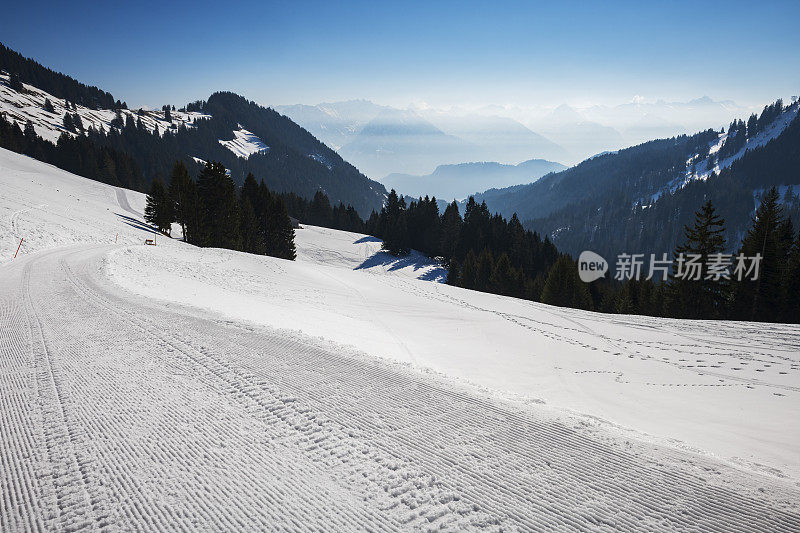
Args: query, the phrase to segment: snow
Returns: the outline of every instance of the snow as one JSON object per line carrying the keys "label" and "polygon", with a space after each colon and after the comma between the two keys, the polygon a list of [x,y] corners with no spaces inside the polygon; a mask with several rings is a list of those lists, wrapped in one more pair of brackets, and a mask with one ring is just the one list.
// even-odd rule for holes
{"label": "snow", "polygon": [[[661,189],[650,195],[636,201],[634,205],[641,202],[644,208],[649,207],[658,200],[665,191],[673,193],[696,180],[704,181],[710,177],[712,173],[719,174],[721,170],[729,167],[749,150],[764,146],[770,141],[778,137],[797,116],[800,111],[800,103],[794,103],[789,106],[765,129],[747,140],[744,146],[736,153],[726,158],[716,161],[712,167],[709,158],[700,159],[698,153],[686,161],[686,169]],[[709,144],[709,156],[717,154],[727,139],[729,133],[720,133],[716,139]]]}
{"label": "snow", "polygon": [[[691,174],[693,160],[687,161],[687,168],[685,176],[670,185],[673,192],[694,180],[706,180],[713,172],[718,174],[721,170],[729,167],[744,155],[746,151],[761,147],[779,136],[797,116],[800,109],[800,103],[794,103],[786,108],[771,124],[762,131],[747,140],[745,144],[739,151],[732,155],[716,162],[712,167],[708,158],[695,162],[695,174]],[[727,138],[729,133],[721,133],[716,140],[710,145],[709,154],[714,155],[719,151]]]}
{"label": "snow", "polygon": [[[294,262],[215,249],[198,249],[161,236],[157,247],[141,244],[152,235],[140,220],[145,196],[80,178],[17,154],[0,149],[0,443],[0,485],[4,486],[0,530],[73,530],[96,526],[110,529],[299,530],[515,529],[786,531],[799,530],[800,386],[800,326],[690,321],[589,313],[453,288],[440,282],[445,271],[420,255],[397,259],[380,251],[380,241],[363,235],[307,226],[295,232],[298,257]],[[11,260],[20,236],[26,237],[20,257]]]}
{"label": "snow", "polygon": [[[79,114],[85,130],[91,126],[98,131],[102,127],[105,131],[109,131],[111,122],[116,116],[116,111],[107,109],[96,110],[77,105],[77,110],[66,110],[63,99],[57,98],[31,85],[23,84],[26,92],[20,93],[10,88],[8,84],[9,76],[0,72],[0,113],[5,113],[8,119],[16,121],[22,129],[29,119],[33,122],[36,133],[45,140],[55,142],[62,133],[75,134],[63,129],[63,117],[66,112]],[[140,118],[144,126],[151,132],[157,128],[161,134],[170,129],[176,129],[181,126],[192,128],[197,120],[208,119],[210,115],[194,112],[171,111],[171,121],[164,120],[164,112],[129,110],[119,110],[124,121],[130,116],[135,121]],[[45,111],[44,106],[48,98],[56,111],[52,113]]]}
{"label": "snow", "polygon": [[264,144],[257,136],[243,128],[239,124],[239,129],[233,131],[234,139],[230,140],[218,140],[221,144],[230,150],[239,157],[246,158],[255,153],[260,153],[268,151],[269,147]]}

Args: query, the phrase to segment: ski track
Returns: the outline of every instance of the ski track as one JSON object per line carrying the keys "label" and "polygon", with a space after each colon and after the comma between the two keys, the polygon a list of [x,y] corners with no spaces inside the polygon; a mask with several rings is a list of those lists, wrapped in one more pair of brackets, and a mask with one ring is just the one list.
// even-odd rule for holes
{"label": "ski track", "polygon": [[463,387],[401,367],[323,347],[284,332],[217,319],[125,293],[98,276],[98,263],[112,246],[82,246],[33,254],[5,268],[0,286],[0,391],[0,482],[0,531],[165,530],[375,531],[420,530],[632,531],[649,530],[784,532],[800,531],[800,513],[794,505],[780,510],[762,499],[711,483],[676,462],[662,462],[604,443],[555,419],[537,417]]}

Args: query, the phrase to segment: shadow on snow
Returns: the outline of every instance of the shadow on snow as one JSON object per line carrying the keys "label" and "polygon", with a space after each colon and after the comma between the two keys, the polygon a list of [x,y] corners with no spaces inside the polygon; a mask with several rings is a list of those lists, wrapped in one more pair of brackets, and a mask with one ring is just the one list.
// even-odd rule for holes
{"label": "shadow on snow", "polygon": [[[410,266],[415,272],[422,269],[430,269],[420,275],[418,279],[443,282],[446,278],[447,274],[447,269],[418,252],[413,250],[409,255],[399,257],[391,255],[389,252],[381,250],[377,252],[365,260],[353,270],[367,269],[375,267],[382,267],[389,271],[399,270]],[[366,237],[356,242],[381,242],[373,237]]]}

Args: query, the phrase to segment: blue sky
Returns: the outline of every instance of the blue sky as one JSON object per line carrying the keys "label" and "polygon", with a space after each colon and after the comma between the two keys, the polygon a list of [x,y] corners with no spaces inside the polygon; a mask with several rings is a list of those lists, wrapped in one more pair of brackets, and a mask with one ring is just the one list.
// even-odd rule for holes
{"label": "blue sky", "polygon": [[318,102],[362,98],[396,106],[422,101],[435,106],[501,104],[531,106],[567,103],[575,105],[623,103],[638,94],[647,99],[686,100],[704,95],[754,106],[800,92],[800,33],[797,29],[800,1],[778,2],[451,2],[318,2],[140,3],[130,7],[114,7],[102,2],[43,3],[17,2],[5,7],[0,24],[0,41],[54,69],[106,89],[132,106],[177,104],[206,97],[215,90],[233,90],[265,105]]}

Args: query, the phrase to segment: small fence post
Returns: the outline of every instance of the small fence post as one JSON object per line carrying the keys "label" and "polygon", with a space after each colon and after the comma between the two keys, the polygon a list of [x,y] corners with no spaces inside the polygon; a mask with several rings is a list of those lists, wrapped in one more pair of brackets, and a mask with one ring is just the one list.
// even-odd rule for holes
{"label": "small fence post", "polygon": [[19,251],[21,247],[22,241],[23,243],[24,238],[21,238],[21,239],[16,252],[15,251],[14,259],[16,258]]}

